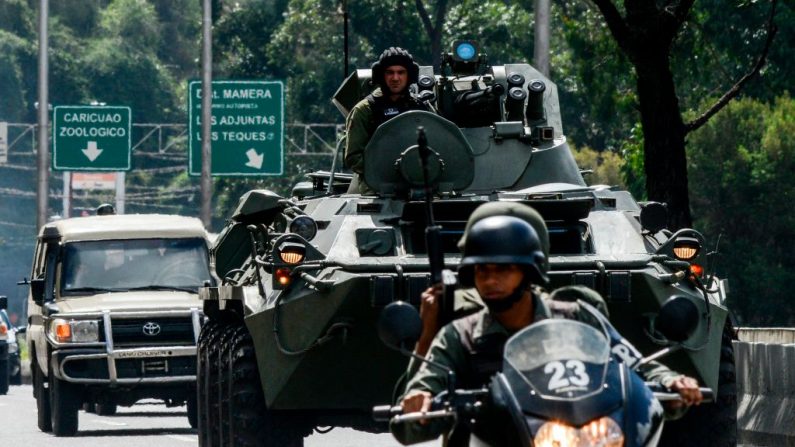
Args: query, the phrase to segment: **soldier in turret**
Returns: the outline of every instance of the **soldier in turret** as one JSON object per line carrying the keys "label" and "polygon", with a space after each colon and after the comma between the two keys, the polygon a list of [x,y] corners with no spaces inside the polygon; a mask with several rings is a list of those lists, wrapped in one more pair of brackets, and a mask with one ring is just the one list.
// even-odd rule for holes
{"label": "soldier in turret", "polygon": [[419,66],[408,51],[399,47],[390,47],[383,52],[376,63],[372,67],[372,80],[378,87],[371,94],[354,106],[347,118],[346,124],[347,138],[345,152],[345,165],[357,175],[352,184],[350,191],[366,194],[372,192],[362,179],[364,167],[364,150],[378,126],[404,112],[411,110],[427,110],[425,106],[410,94],[409,87],[417,82],[419,74]]}

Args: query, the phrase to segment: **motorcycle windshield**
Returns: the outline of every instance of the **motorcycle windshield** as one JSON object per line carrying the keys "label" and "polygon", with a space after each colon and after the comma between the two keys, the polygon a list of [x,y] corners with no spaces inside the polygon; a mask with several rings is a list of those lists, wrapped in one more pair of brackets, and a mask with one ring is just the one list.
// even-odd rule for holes
{"label": "motorcycle windshield", "polygon": [[610,349],[608,341],[602,333],[592,326],[573,320],[550,319],[536,323],[522,330],[509,339],[505,346],[503,370],[513,369],[541,396],[556,398],[576,398],[600,390],[604,383],[607,366],[610,356]]}

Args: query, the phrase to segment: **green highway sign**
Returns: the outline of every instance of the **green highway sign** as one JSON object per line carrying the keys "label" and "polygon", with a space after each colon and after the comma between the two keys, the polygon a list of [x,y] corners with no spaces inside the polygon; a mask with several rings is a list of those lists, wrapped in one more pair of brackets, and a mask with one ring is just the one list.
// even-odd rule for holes
{"label": "green highway sign", "polygon": [[53,116],[53,169],[69,171],[125,171],[131,169],[131,111],[129,107],[119,106],[55,106]]}
{"label": "green highway sign", "polygon": [[[211,143],[212,151],[211,170],[213,176],[254,176],[283,174],[284,108],[284,87],[282,81],[247,81],[226,80],[212,82],[212,104]],[[201,81],[190,81],[188,90],[189,131],[189,174],[200,175],[202,162]]]}

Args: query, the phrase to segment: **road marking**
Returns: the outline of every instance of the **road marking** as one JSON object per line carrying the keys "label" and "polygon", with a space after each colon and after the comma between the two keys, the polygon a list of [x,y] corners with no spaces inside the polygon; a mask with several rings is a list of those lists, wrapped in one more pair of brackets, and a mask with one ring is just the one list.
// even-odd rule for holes
{"label": "road marking", "polygon": [[94,419],[90,420],[93,422],[97,422],[103,424],[113,426],[126,426],[129,424],[122,422],[116,422],[98,419]]}
{"label": "road marking", "polygon": [[172,434],[168,434],[167,437],[170,438],[177,440],[187,442],[194,443],[196,442],[196,438],[185,436]]}

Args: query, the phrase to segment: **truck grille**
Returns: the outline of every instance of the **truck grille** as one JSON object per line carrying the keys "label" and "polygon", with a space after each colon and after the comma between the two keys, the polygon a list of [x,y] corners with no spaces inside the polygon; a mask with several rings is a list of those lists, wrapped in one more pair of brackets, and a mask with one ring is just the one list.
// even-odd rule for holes
{"label": "truck grille", "polygon": [[112,320],[112,333],[114,346],[117,347],[179,345],[191,345],[195,344],[193,323],[190,317],[164,317],[162,318],[118,319]]}

